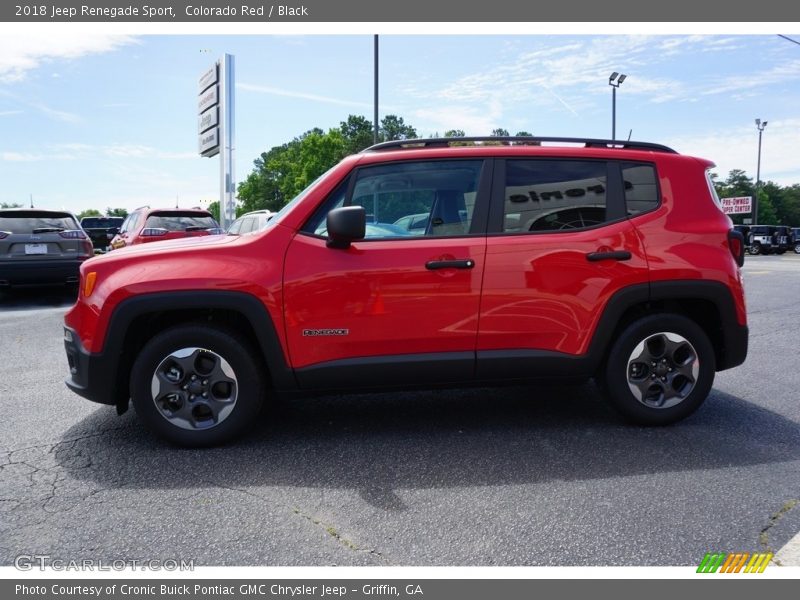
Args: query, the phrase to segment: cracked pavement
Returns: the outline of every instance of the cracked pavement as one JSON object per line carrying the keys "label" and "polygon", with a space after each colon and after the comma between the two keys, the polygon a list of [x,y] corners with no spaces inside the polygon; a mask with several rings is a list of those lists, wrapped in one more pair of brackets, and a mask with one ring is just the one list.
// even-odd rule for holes
{"label": "cracked pavement", "polygon": [[712,394],[697,414],[677,426],[649,429],[625,425],[602,401],[593,384],[566,387],[544,386],[319,397],[278,401],[265,412],[251,433],[233,445],[204,451],[179,449],[160,442],[144,429],[133,410],[117,418],[114,408],[92,404],[66,390],[61,321],[69,297],[52,291],[0,295],[0,406],[5,417],[0,423],[0,564],[8,565],[21,553],[48,554],[57,559],[193,559],[197,565],[696,565],[706,552],[777,550],[800,530],[800,407],[794,391],[798,382],[796,350],[800,332],[800,256],[749,257],[745,269],[751,328],[751,351],[745,366],[718,375]]}

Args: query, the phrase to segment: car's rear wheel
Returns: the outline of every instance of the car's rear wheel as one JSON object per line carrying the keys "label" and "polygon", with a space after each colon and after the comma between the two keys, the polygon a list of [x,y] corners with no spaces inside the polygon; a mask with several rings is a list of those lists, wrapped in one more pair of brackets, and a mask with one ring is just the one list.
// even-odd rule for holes
{"label": "car's rear wheel", "polygon": [[794,251],[796,254],[800,254],[800,243],[796,243],[794,247]]}
{"label": "car's rear wheel", "polygon": [[183,446],[202,447],[221,444],[241,434],[252,422],[262,406],[264,390],[262,374],[249,346],[236,338],[232,331],[207,325],[192,324],[178,326],[164,331],[147,342],[135,360],[131,374],[130,393],[135,410],[153,431],[170,442]]}
{"label": "car's rear wheel", "polygon": [[625,328],[613,344],[600,379],[609,402],[632,422],[644,425],[663,425],[673,423],[687,417],[699,407],[710,392],[715,377],[715,354],[707,335],[697,323],[681,315],[669,314],[657,314],[639,319]]}
{"label": "car's rear wheel", "polygon": [[755,242],[757,243],[752,244],[750,248],[750,254],[753,255],[758,255],[762,253],[761,243]]}

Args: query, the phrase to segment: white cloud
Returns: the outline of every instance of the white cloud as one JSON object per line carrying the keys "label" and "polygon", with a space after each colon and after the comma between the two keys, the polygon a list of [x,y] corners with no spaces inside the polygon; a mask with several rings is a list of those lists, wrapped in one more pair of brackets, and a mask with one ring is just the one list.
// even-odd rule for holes
{"label": "white cloud", "polygon": [[29,162],[43,160],[44,156],[39,154],[25,153],[9,151],[0,153],[0,160],[11,162]]}
{"label": "white cloud", "polygon": [[7,151],[0,153],[0,160],[14,162],[42,160],[71,160],[95,158],[124,159],[144,159],[177,160],[193,159],[197,157],[196,151],[173,151],[154,148],[146,145],[121,143],[108,145],[93,145],[80,143],[49,144],[43,152],[29,152]]}
{"label": "white cloud", "polygon": [[24,112],[21,110],[6,110],[4,111],[0,111],[0,117],[7,116],[12,116],[14,115],[21,114]]}
{"label": "white cloud", "polygon": [[[682,153],[712,160],[718,165],[714,170],[724,179],[732,169],[741,169],[754,179],[756,175],[758,134],[754,124],[740,126],[724,131],[707,132],[694,136],[683,136],[669,139],[664,142]],[[800,138],[800,118],[770,121],[762,137],[762,150],[761,177],[762,181],[772,180],[782,185],[800,183],[800,162],[797,158],[797,145]]]}
{"label": "white cloud", "polygon": [[38,110],[46,116],[51,119],[68,123],[78,123],[82,121],[81,117],[79,115],[65,111],[52,108],[42,103],[33,103],[29,105]]}
{"label": "white cloud", "polygon": [[273,87],[247,83],[236,83],[236,88],[240,90],[300,99],[345,106],[364,108],[371,108],[372,104],[326,96],[301,92]]}
{"label": "white cloud", "polygon": [[129,44],[136,43],[136,39],[130,36],[116,35],[100,35],[57,33],[30,35],[17,35],[4,33],[0,38],[0,83],[13,83],[25,79],[29,72],[55,60],[70,60],[89,55],[112,51]]}

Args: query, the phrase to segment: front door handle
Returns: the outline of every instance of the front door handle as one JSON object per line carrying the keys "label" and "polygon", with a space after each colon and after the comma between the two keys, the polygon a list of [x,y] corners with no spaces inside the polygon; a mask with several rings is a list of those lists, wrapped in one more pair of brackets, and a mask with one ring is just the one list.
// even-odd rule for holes
{"label": "front door handle", "polygon": [[470,259],[464,259],[460,260],[437,260],[426,262],[426,269],[431,270],[435,270],[451,268],[460,269],[469,269],[474,268],[475,264],[474,260]]}
{"label": "front door handle", "polygon": [[629,251],[608,251],[606,252],[598,252],[586,253],[586,259],[592,262],[607,260],[625,261],[629,260],[633,257]]}

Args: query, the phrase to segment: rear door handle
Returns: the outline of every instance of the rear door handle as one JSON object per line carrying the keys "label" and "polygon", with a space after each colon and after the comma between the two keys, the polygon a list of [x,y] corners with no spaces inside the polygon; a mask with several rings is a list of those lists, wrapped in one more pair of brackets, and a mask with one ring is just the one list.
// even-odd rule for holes
{"label": "rear door handle", "polygon": [[586,254],[586,259],[592,262],[606,260],[611,260],[624,261],[629,260],[633,257],[629,251],[609,251],[607,252],[594,252]]}
{"label": "rear door handle", "polygon": [[437,260],[426,262],[426,269],[431,270],[435,270],[451,268],[460,269],[470,269],[475,267],[475,261],[471,259],[464,259],[460,260]]}

